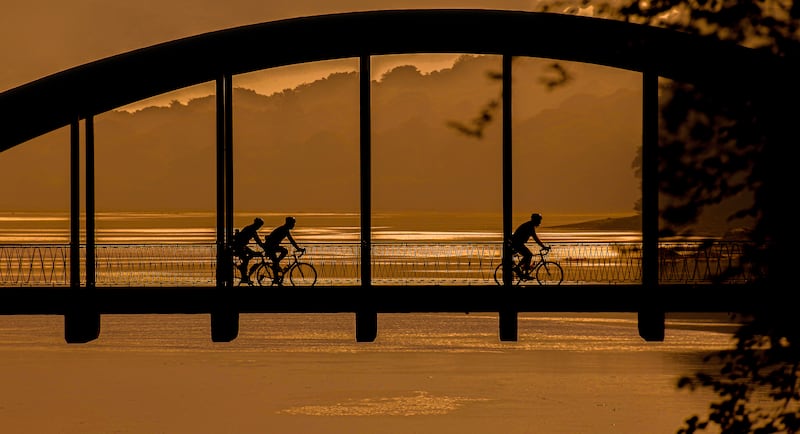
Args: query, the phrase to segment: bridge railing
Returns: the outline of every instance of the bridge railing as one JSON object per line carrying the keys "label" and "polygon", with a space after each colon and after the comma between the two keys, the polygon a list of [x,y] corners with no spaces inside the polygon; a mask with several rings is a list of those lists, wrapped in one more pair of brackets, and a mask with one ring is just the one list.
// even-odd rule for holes
{"label": "bridge railing", "polygon": [[[372,244],[371,278],[374,285],[495,285],[494,272],[501,259],[501,244],[486,242],[382,242]],[[204,244],[105,244],[96,246],[96,286],[214,286],[216,282],[216,249],[214,243]],[[566,242],[554,244],[549,259],[561,263],[565,273],[564,284],[635,284],[641,282],[641,243],[631,242]],[[659,281],[663,283],[706,284],[730,267],[741,265],[743,249],[742,242],[672,242],[659,244]],[[69,287],[69,245],[37,245],[0,245],[0,287],[37,286]],[[361,285],[360,245],[356,243],[304,243],[307,253],[302,260],[312,263],[318,271],[318,285],[337,286]],[[729,283],[745,283],[752,277],[745,273]],[[81,248],[81,259],[85,258],[85,249]],[[85,275],[81,275],[81,282],[85,284]]]}

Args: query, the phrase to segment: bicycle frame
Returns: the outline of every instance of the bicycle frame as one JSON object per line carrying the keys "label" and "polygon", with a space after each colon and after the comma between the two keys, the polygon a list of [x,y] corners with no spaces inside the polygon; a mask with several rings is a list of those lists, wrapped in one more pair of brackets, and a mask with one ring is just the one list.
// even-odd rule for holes
{"label": "bicycle frame", "polygon": [[[292,259],[283,267],[281,267],[281,274],[280,279],[282,280],[284,275],[293,267],[299,263],[299,258],[305,254],[305,251],[294,249],[291,255]],[[273,261],[270,259],[267,265],[273,265]],[[298,252],[302,252],[299,255]]]}
{"label": "bicycle frame", "polygon": [[[548,249],[541,249],[538,253],[534,254],[539,259],[532,259],[530,269],[523,271],[521,262],[522,258],[522,254],[518,252],[514,252],[511,265],[512,279],[515,285],[519,285],[523,281],[535,281],[540,285],[560,284],[563,280],[563,269],[557,262],[548,260],[546,257],[550,250]],[[502,263],[495,268],[494,277],[497,284],[502,285],[505,283],[502,277],[503,265]]]}
{"label": "bicycle frame", "polygon": [[539,258],[534,260],[533,260],[531,265],[527,272],[523,272],[521,262],[522,258],[522,254],[517,252],[513,253],[513,262],[512,271],[516,272],[520,275],[525,275],[523,276],[529,277],[540,267],[546,262],[545,257],[549,253],[550,249],[540,249],[539,253],[534,253],[533,258]]}

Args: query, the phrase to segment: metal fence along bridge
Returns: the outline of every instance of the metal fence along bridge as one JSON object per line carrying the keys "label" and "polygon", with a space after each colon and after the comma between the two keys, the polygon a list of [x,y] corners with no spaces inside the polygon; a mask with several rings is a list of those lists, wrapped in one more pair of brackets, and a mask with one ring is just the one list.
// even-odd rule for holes
{"label": "metal fence along bridge", "polygon": [[[373,243],[371,271],[373,285],[496,285],[495,270],[501,262],[502,252],[500,244],[487,242],[453,242],[435,243],[413,242]],[[217,279],[216,246],[212,244],[118,244],[96,246],[96,287],[215,286]],[[579,284],[599,284],[614,285],[637,284],[642,280],[641,242],[562,242],[554,245],[548,259],[558,262],[564,270],[564,285]],[[737,242],[709,242],[662,243],[659,259],[659,282],[669,284],[711,285],[728,269],[742,265],[743,244]],[[70,283],[68,245],[0,245],[0,287],[33,286],[69,287]],[[315,284],[326,287],[361,285],[360,245],[356,243],[312,243],[304,243],[308,251],[303,260],[313,264],[319,274]],[[726,283],[745,283],[752,278],[746,271]],[[539,286],[535,280],[521,282],[522,286]],[[292,290],[274,287],[264,290]]]}

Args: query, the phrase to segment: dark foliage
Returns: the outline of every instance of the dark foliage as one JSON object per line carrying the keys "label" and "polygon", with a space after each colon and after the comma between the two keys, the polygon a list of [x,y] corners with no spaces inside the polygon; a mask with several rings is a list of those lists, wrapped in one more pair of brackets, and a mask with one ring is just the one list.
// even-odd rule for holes
{"label": "dark foliage", "polygon": [[708,417],[691,416],[677,433],[694,433],[716,425],[723,434],[754,433],[800,433],[800,394],[798,390],[798,364],[800,360],[799,330],[794,312],[781,311],[757,312],[746,320],[735,335],[736,343],[734,348],[707,356],[705,360],[709,367],[720,367],[717,373],[701,372],[679,379],[678,387],[687,389],[708,388],[715,392],[719,400],[711,403]]}

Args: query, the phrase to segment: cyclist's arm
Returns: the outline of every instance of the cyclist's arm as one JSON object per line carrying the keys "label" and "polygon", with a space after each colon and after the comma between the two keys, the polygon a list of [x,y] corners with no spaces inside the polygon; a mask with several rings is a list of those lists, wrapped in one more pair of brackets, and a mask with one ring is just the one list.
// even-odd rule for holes
{"label": "cyclist's arm", "polygon": [[298,250],[303,250],[302,248],[298,246],[298,245],[292,236],[291,233],[288,233],[287,236],[288,239],[293,246]]}
{"label": "cyclist's arm", "polygon": [[260,236],[256,233],[253,238],[256,243],[263,251],[267,250],[266,242],[266,238],[262,240]]}
{"label": "cyclist's arm", "polygon": [[539,238],[535,231],[532,234],[532,236],[535,242],[543,249],[549,249],[549,246],[546,246]]}

